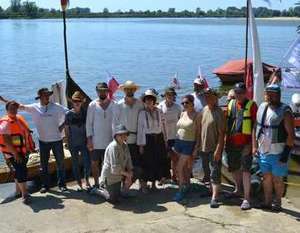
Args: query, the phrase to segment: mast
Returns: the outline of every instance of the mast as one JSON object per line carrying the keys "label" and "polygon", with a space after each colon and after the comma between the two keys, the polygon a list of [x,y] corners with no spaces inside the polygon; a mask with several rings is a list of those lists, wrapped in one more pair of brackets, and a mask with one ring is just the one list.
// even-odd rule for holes
{"label": "mast", "polygon": [[249,0],[246,0],[246,30],[245,47],[245,60],[244,71],[245,69],[244,76],[244,82],[246,82],[246,78],[248,73],[248,66],[247,68],[248,60],[248,46],[249,42],[248,38],[249,30]]}

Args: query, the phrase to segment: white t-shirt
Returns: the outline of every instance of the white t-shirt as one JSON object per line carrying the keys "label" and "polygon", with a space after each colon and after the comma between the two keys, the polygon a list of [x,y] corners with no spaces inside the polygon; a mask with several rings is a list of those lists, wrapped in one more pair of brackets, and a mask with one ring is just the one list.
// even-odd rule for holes
{"label": "white t-shirt", "polygon": [[65,115],[68,109],[63,106],[56,103],[50,103],[46,106],[42,106],[40,103],[36,103],[24,106],[24,111],[30,113],[33,121],[37,129],[39,140],[45,142],[53,142],[62,140],[64,136],[64,133],[59,131],[59,127],[64,123],[65,119]]}
{"label": "white t-shirt", "polygon": [[195,92],[191,94],[194,98],[194,107],[196,112],[202,112],[203,109],[206,105],[205,98],[204,100],[204,95],[200,96],[198,96]]}
{"label": "white t-shirt", "polygon": [[104,110],[100,105],[99,106],[98,100],[93,100],[89,105],[87,115],[86,125],[86,129],[87,137],[93,136],[92,137],[94,149],[105,149],[113,139],[113,119],[115,104],[114,102],[110,102],[109,106]]}
{"label": "white t-shirt", "polygon": [[179,120],[182,110],[181,106],[176,103],[174,103],[171,107],[167,107],[166,105],[166,101],[164,99],[158,106],[159,109],[161,110],[164,117],[163,118],[165,122],[166,127],[167,135],[166,134],[168,140],[176,139],[176,129],[177,121]]}
{"label": "white t-shirt", "polygon": [[[258,142],[259,146],[259,150],[261,153],[268,154],[281,154],[284,149],[285,143],[272,143],[272,128],[264,128]],[[269,126],[270,126],[271,116],[275,114],[273,110],[269,107],[267,111],[265,120],[264,125]]]}

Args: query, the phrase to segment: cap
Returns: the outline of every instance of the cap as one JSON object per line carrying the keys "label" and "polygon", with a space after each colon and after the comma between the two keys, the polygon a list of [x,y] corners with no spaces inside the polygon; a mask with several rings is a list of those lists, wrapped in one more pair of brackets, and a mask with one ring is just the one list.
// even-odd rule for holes
{"label": "cap", "polygon": [[280,94],[281,93],[281,89],[279,85],[275,84],[272,84],[268,85],[265,89],[266,92],[272,92]]}
{"label": "cap", "polygon": [[107,83],[103,82],[99,83],[96,85],[96,89],[97,91],[104,90],[108,90],[109,89]]}
{"label": "cap", "polygon": [[194,84],[203,85],[205,85],[205,80],[203,78],[199,77],[198,77],[194,80]]}
{"label": "cap", "polygon": [[300,94],[298,93],[294,93],[292,96],[292,103],[294,104],[298,104],[296,105],[300,104]]}
{"label": "cap", "polygon": [[167,87],[166,89],[165,87],[164,94],[166,95],[168,93],[172,94],[176,96],[177,94],[174,87]]}
{"label": "cap", "polygon": [[217,97],[219,96],[218,92],[216,92],[218,91],[212,88],[207,88],[204,90],[204,94],[207,95],[213,95]]}
{"label": "cap", "polygon": [[121,125],[117,125],[114,130],[114,138],[116,135],[123,134],[129,134],[129,132],[124,125],[120,124]]}
{"label": "cap", "polygon": [[245,92],[246,90],[246,85],[244,83],[240,82],[238,83],[236,83],[234,87],[234,91],[237,92]]}
{"label": "cap", "polygon": [[51,96],[53,93],[53,91],[51,91],[47,88],[42,88],[38,90],[37,95],[35,98],[36,100],[41,99],[39,98],[43,95],[46,95]]}

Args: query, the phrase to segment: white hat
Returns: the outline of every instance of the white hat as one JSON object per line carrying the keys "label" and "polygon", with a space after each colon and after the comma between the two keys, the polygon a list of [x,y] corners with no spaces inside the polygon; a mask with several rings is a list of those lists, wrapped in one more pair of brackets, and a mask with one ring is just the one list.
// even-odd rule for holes
{"label": "white hat", "polygon": [[194,80],[194,84],[203,85],[205,84],[205,82],[203,78],[199,76]]}
{"label": "white hat", "polygon": [[300,104],[300,94],[298,93],[296,93],[292,95],[292,103],[295,104]]}
{"label": "white hat", "polygon": [[123,84],[122,83],[119,87],[119,89],[124,91],[124,89],[129,88],[133,88],[137,90],[139,89],[139,86],[137,85],[132,81],[129,80],[127,81]]}

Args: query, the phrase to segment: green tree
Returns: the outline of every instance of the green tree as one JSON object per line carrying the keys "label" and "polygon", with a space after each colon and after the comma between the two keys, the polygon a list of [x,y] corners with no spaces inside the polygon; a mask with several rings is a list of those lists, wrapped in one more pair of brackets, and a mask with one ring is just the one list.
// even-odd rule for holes
{"label": "green tree", "polygon": [[169,8],[168,11],[169,14],[175,14],[175,8]]}
{"label": "green tree", "polygon": [[198,7],[198,9],[197,7],[195,13],[197,17],[200,17],[205,16],[205,12],[201,10],[202,9]]}
{"label": "green tree", "polygon": [[33,18],[37,18],[38,14],[38,7],[37,7],[35,2],[33,2],[25,1],[22,6],[22,8],[21,8],[23,13],[26,17]]}
{"label": "green tree", "polygon": [[18,13],[20,12],[21,8],[21,0],[13,0],[9,1],[11,2],[10,8],[11,12]]}

